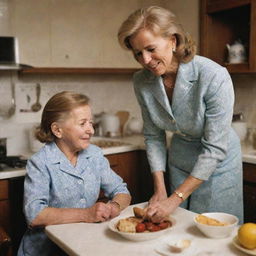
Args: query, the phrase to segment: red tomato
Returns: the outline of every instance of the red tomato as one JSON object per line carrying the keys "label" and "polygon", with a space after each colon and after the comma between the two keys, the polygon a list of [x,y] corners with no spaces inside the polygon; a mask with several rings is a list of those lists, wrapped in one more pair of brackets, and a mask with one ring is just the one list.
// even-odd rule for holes
{"label": "red tomato", "polygon": [[136,232],[141,233],[139,232],[144,232],[146,229],[146,227],[144,223],[138,223],[136,226]]}
{"label": "red tomato", "polygon": [[161,231],[163,229],[165,229],[171,226],[170,222],[165,221],[160,223],[159,222],[158,227],[160,227]]}
{"label": "red tomato", "polygon": [[159,227],[155,224],[151,222],[145,222],[146,228],[148,231],[153,232],[161,230],[160,229],[160,227]]}
{"label": "red tomato", "polygon": [[147,230],[148,230],[152,229],[152,225],[155,225],[151,222],[147,221],[143,223],[145,224]]}
{"label": "red tomato", "polygon": [[154,224],[152,228],[151,232],[155,232],[161,230],[159,226],[155,224]]}

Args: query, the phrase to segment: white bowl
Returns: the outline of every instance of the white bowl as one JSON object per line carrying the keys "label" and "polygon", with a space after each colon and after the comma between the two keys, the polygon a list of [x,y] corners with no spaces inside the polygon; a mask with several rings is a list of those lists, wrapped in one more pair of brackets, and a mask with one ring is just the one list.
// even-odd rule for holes
{"label": "white bowl", "polygon": [[135,241],[140,242],[138,241],[143,241],[150,240],[158,238],[163,235],[169,232],[171,232],[170,231],[176,223],[176,221],[173,217],[169,217],[170,221],[172,222],[172,226],[170,227],[159,231],[153,232],[134,233],[122,232],[117,229],[116,226],[119,220],[125,218],[120,216],[113,219],[109,222],[109,228],[113,231],[117,233],[121,236],[129,240]]}
{"label": "white bowl", "polygon": [[230,214],[219,212],[213,212],[211,213],[202,213],[202,215],[219,220],[219,221],[229,223],[229,225],[221,226],[213,226],[204,224],[197,222],[196,218],[197,216],[194,217],[194,221],[197,227],[202,233],[208,237],[213,238],[224,238],[230,236],[234,230],[238,223],[238,218],[235,216]]}

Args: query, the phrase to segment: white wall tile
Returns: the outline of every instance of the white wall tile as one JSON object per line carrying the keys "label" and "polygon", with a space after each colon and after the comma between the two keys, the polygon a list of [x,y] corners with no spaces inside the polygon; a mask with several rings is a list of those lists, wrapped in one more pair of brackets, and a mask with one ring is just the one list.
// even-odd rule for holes
{"label": "white wall tile", "polygon": [[233,83],[234,83],[235,95],[236,96],[235,100],[235,104],[234,113],[237,113],[242,112],[245,118],[248,127],[255,127],[256,129],[256,76],[255,74],[245,75],[240,75],[236,74],[238,75],[232,75]]}
{"label": "white wall tile", "polygon": [[[19,77],[15,76],[13,80],[15,84],[16,102],[17,107],[16,112],[11,118],[3,118],[0,121],[0,137],[7,137],[8,151],[8,155],[12,155],[21,154],[29,150],[28,135],[28,130],[32,127],[34,123],[40,122],[41,114],[44,106],[50,97],[56,93],[65,90],[71,90],[85,94],[91,98],[93,113],[99,113],[103,111],[115,113],[119,110],[126,110],[130,112],[130,115],[141,118],[139,107],[133,91],[132,80],[130,75],[100,75],[96,76],[80,75],[43,75],[39,76],[35,75],[28,75]],[[8,72],[4,72],[0,77],[0,92],[3,99],[0,103],[0,114],[2,109],[8,109],[11,97],[10,88],[10,75]],[[29,110],[36,100],[36,93],[35,89],[38,82],[41,86],[41,93],[40,102],[43,108],[38,112],[19,112],[22,110]]]}

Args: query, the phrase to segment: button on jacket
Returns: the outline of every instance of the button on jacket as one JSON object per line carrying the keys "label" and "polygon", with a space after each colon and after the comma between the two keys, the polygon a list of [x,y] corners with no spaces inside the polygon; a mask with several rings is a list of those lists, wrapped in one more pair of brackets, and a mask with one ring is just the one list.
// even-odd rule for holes
{"label": "button on jacket", "polygon": [[205,181],[191,196],[189,209],[197,212],[210,211],[224,211],[232,213],[243,219],[242,187],[242,169],[241,152],[239,139],[231,127],[234,99],[233,85],[227,70],[209,59],[196,55],[189,63],[181,63],[178,69],[172,101],[168,99],[161,76],[156,76],[147,70],[138,71],[134,76],[134,90],[141,108],[144,125],[143,129],[148,157],[152,172],[161,170],[165,171],[167,158],[165,131],[170,131],[174,132],[169,152],[169,165],[171,182],[174,190],[189,175]]}
{"label": "button on jacket", "polygon": [[[106,196],[112,198],[119,193],[129,193],[126,185],[121,178],[110,168],[108,160],[103,155],[101,149],[96,146],[92,145],[79,153],[77,163],[75,167],[71,164],[64,154],[59,149],[55,143],[47,143],[39,152],[32,156],[27,165],[27,174],[25,178],[24,191],[24,211],[28,224],[32,222],[35,217],[46,207],[67,208],[87,208],[93,206],[97,200],[101,189],[104,190]],[[18,255],[50,255],[51,248],[55,245],[45,236],[43,229],[28,229],[24,236],[20,246]]]}

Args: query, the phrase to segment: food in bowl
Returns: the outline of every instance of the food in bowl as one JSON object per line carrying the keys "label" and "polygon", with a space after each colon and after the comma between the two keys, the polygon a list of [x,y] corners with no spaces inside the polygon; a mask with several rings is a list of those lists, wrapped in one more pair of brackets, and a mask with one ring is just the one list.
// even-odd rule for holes
{"label": "food in bowl", "polygon": [[[197,216],[195,216],[194,221],[197,227],[202,233],[208,237],[213,238],[222,238],[230,236],[234,230],[237,225],[239,219],[235,216],[230,214],[219,212],[214,212],[212,213],[202,213],[202,215],[215,220],[216,221],[210,221],[211,224],[215,223],[215,225],[211,225],[199,222]],[[221,224],[226,224],[224,225],[219,225]]]}
{"label": "food in bowl", "polygon": [[147,232],[154,232],[162,230],[172,226],[172,222],[168,220],[164,221],[160,223],[154,223],[150,221],[141,219],[134,217],[127,217],[129,218],[122,219],[118,221],[117,226],[116,226],[119,231],[124,232],[128,232],[133,233],[138,232],[136,233]]}
{"label": "food in bowl", "polygon": [[[162,236],[170,232],[172,229],[176,224],[176,219],[169,215],[167,219],[171,225],[167,228],[163,229],[158,230],[160,231],[148,230],[143,230],[146,226],[145,222],[147,222],[147,228],[151,229],[150,228],[150,222],[145,220],[146,215],[142,217],[144,218],[133,216],[126,215],[124,216],[118,216],[110,221],[108,226],[110,230],[126,239],[137,242],[155,239],[157,239]],[[127,225],[127,221],[129,222],[129,226],[128,230],[122,231],[121,232],[118,228],[118,223],[123,223],[121,224],[125,226]],[[163,224],[158,224],[158,226],[165,225]],[[140,225],[136,225],[135,223],[139,223]],[[136,231],[136,226],[137,226],[137,230]],[[122,221],[120,222],[120,220],[124,220]],[[121,230],[123,229],[119,227]]]}
{"label": "food in bowl", "polygon": [[242,225],[241,225],[238,231],[238,240],[241,245],[247,249],[252,250],[256,248],[256,224],[254,223],[246,223]]}
{"label": "food in bowl", "polygon": [[213,226],[225,226],[229,224],[229,223],[219,221],[219,220],[205,216],[206,215],[199,214],[198,216],[197,214],[196,221],[199,223],[208,225]]}
{"label": "food in bowl", "polygon": [[136,232],[136,227],[139,223],[143,222],[141,221],[143,220],[135,217],[127,217],[129,218],[121,219],[119,220],[116,227],[117,227],[118,230],[122,232],[128,232],[132,233]]}
{"label": "food in bowl", "polygon": [[120,219],[117,223],[116,227],[119,231],[124,232],[132,233],[153,232],[159,231],[167,228],[172,226],[172,222],[170,220],[166,220],[160,223],[154,223],[148,219],[144,219],[145,215],[145,211],[143,209],[136,207],[133,208],[134,214],[135,216],[128,217],[123,219]]}
{"label": "food in bowl", "polygon": [[146,215],[145,217],[146,214],[145,209],[144,209],[137,207],[133,207],[133,210],[135,217],[140,218],[145,218],[146,220]]}

